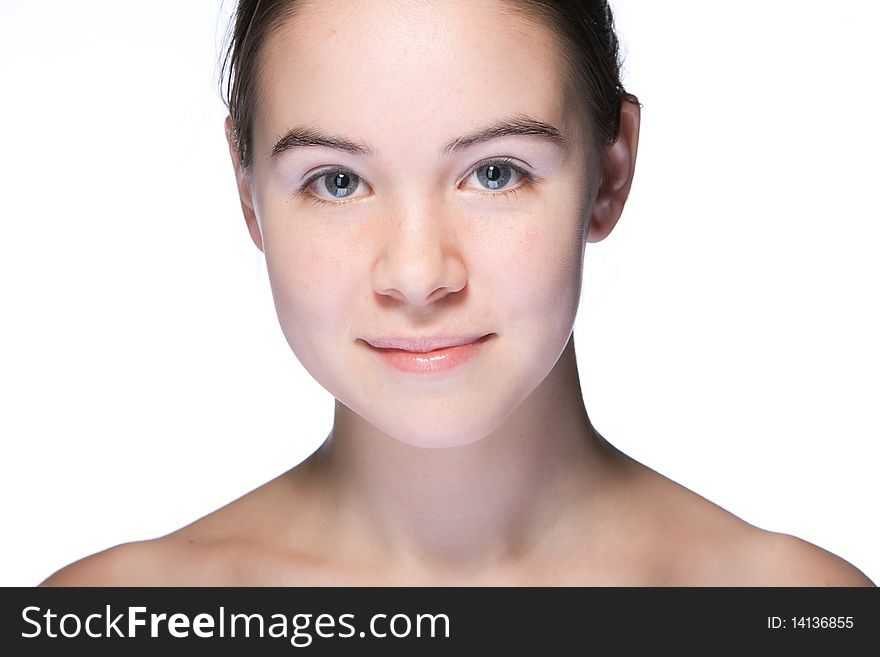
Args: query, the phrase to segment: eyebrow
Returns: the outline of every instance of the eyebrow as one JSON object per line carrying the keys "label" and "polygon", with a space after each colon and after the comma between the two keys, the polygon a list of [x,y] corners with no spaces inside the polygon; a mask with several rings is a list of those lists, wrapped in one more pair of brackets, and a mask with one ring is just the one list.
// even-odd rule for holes
{"label": "eyebrow", "polygon": [[[451,140],[440,149],[441,155],[448,155],[465,149],[474,145],[502,137],[531,135],[541,137],[561,146],[565,146],[567,141],[558,129],[547,123],[524,114],[501,119],[470,134]],[[375,149],[368,145],[355,142],[343,137],[326,134],[312,127],[304,126],[293,128],[277,141],[270,154],[273,157],[296,148],[321,146],[344,151],[352,154],[375,157],[377,153]]]}

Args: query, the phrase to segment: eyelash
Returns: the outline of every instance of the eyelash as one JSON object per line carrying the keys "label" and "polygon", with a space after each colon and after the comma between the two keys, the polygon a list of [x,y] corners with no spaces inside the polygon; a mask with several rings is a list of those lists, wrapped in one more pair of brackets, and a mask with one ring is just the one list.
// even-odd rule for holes
{"label": "eyelash", "polygon": [[[518,165],[511,158],[496,158],[477,163],[463,179],[467,180],[474,172],[483,167],[490,166],[500,166],[507,167],[515,171],[522,180],[518,187],[493,192],[483,191],[487,196],[496,197],[515,198],[519,192],[527,188],[536,181],[536,177]],[[338,201],[329,201],[321,198],[310,191],[312,183],[331,173],[342,173],[357,176],[356,172],[344,167],[335,167],[317,172],[308,178],[297,191],[295,196],[303,196],[310,204],[318,206],[337,206],[345,204],[358,199],[349,199]]]}

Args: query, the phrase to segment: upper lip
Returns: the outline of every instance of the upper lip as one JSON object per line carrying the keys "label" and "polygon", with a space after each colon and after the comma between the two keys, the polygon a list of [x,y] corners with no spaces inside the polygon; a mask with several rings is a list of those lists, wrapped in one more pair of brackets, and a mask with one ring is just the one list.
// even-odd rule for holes
{"label": "upper lip", "polygon": [[423,353],[442,348],[457,346],[473,343],[489,334],[476,334],[464,336],[448,336],[395,337],[369,338],[363,338],[368,343],[375,348],[388,349],[396,349],[419,353]]}

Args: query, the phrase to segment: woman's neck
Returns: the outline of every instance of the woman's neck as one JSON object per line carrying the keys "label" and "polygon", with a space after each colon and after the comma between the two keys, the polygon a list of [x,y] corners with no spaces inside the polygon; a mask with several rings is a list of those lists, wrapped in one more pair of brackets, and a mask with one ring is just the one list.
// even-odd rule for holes
{"label": "woman's neck", "polygon": [[334,427],[327,441],[305,464],[333,513],[325,526],[335,545],[349,547],[355,559],[369,555],[395,563],[399,569],[417,575],[463,575],[507,569],[521,562],[554,557],[573,536],[572,527],[590,529],[592,518],[599,516],[600,489],[610,475],[613,449],[593,430],[583,404],[572,337],[551,372],[499,428],[482,439],[465,446],[433,449],[410,446],[386,435],[337,400]]}

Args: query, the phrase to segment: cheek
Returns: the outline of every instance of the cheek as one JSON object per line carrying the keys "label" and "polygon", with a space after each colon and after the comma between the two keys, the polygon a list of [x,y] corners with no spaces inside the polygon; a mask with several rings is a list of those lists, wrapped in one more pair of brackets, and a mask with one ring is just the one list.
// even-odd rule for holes
{"label": "cheek", "polygon": [[307,369],[312,370],[309,361],[315,360],[321,344],[329,338],[347,338],[350,312],[357,306],[355,297],[359,292],[352,287],[356,272],[360,265],[343,241],[334,239],[332,232],[325,229],[314,229],[302,222],[294,230],[284,227],[264,231],[266,261],[275,305],[282,330],[291,347]]}
{"label": "cheek", "polygon": [[490,251],[495,264],[490,269],[495,278],[490,286],[499,297],[505,299],[508,312],[517,315],[510,320],[532,323],[537,321],[548,330],[555,328],[555,323],[546,321],[550,318],[574,317],[577,311],[582,280],[582,231],[577,207],[559,205],[547,207],[520,223],[520,229],[510,232],[497,248]]}

